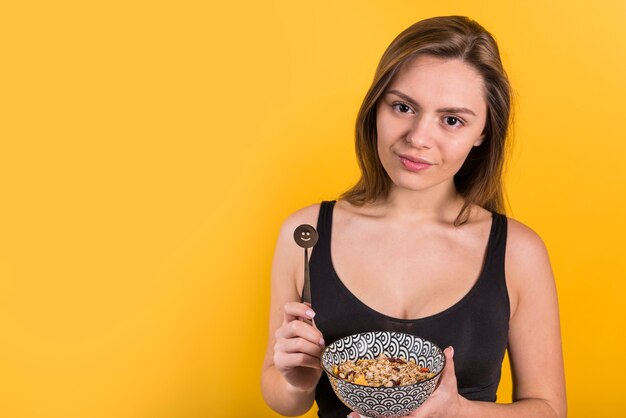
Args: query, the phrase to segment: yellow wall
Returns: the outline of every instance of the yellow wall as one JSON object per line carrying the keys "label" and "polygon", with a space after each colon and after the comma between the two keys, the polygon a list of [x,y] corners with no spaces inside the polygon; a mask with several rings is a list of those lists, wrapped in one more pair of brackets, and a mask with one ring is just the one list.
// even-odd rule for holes
{"label": "yellow wall", "polygon": [[[513,215],[540,233],[550,249],[560,295],[570,417],[615,417],[622,413],[622,389],[626,368],[622,359],[626,285],[625,150],[626,2],[620,0],[536,2],[470,1],[300,1],[232,2],[43,1],[3,2],[0,18],[0,418],[117,418],[274,417],[261,398],[258,383],[266,336],[270,261],[279,225],[289,213],[305,205],[334,197],[357,178],[352,141],[354,117],[382,52],[395,35],[415,21],[435,15],[462,14],[473,16],[496,35],[518,96],[517,145],[507,181]],[[511,379],[506,373],[499,392],[502,400],[510,399]]]}

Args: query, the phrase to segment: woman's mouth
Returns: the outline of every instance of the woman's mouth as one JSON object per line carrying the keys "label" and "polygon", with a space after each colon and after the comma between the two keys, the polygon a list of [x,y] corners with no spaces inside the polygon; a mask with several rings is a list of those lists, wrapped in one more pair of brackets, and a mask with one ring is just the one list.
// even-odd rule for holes
{"label": "woman's mouth", "polygon": [[410,171],[417,172],[427,169],[433,165],[433,164],[421,158],[415,158],[404,155],[399,155],[400,160],[403,165],[406,169]]}

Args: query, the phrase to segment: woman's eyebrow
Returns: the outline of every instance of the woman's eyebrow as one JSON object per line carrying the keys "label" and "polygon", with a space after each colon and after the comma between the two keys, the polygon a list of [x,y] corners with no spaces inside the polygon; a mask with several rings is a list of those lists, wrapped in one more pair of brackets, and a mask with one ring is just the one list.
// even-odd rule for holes
{"label": "woman's eyebrow", "polygon": [[446,108],[438,109],[437,112],[444,113],[453,113],[460,114],[458,113],[464,114],[462,113],[468,114],[472,114],[470,115],[476,116],[474,112],[467,108],[461,107],[449,107],[451,108]]}
{"label": "woman's eyebrow", "polygon": [[[446,108],[442,108],[437,110],[437,112],[444,113],[457,113],[457,114],[461,113],[470,114],[474,116],[477,116],[473,111],[467,108],[463,107],[450,107]],[[419,107],[418,103],[413,99],[409,96],[397,90],[394,89],[387,91],[387,94],[392,93],[413,105]]]}
{"label": "woman's eyebrow", "polygon": [[394,94],[399,97],[403,99],[411,104],[415,106],[418,106],[417,102],[409,96],[397,90],[393,89],[388,91],[387,90],[387,94],[392,93],[390,94]]}

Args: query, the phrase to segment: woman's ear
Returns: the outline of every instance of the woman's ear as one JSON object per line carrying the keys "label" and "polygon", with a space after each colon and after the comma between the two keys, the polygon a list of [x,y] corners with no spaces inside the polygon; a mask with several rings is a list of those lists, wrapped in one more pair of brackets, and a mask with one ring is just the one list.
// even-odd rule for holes
{"label": "woman's ear", "polygon": [[485,134],[484,133],[474,142],[473,146],[477,147],[481,145],[483,142],[485,138]]}

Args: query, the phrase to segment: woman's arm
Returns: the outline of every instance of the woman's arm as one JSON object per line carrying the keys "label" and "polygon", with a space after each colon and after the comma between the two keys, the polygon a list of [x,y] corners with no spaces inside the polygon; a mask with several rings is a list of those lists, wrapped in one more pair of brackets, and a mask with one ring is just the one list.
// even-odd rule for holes
{"label": "woman's arm", "polygon": [[512,369],[514,391],[512,404],[499,404],[488,402],[470,401],[458,394],[453,358],[453,351],[449,348],[445,350],[447,362],[438,387],[424,404],[409,416],[416,418],[437,417],[524,418],[531,417],[562,418],[567,416],[564,372],[556,288],[547,250],[541,238],[529,228],[509,217],[505,267],[511,304],[511,314],[509,330],[509,356]]}
{"label": "woman's arm", "polygon": [[321,375],[320,358],[323,347],[322,335],[318,329],[300,319],[311,319],[311,309],[300,302],[300,290],[303,279],[303,251],[294,241],[293,232],[298,225],[305,223],[315,225],[320,205],[314,205],[296,212],[285,221],[279,234],[272,265],[271,282],[270,320],[268,341],[261,379],[262,394],[267,404],[278,413],[289,416],[303,415],[313,404],[316,385]]}
{"label": "woman's arm", "polygon": [[506,260],[507,285],[510,289],[512,310],[509,331],[509,357],[512,369],[514,390],[513,397],[514,403],[532,401],[537,411],[544,411],[543,416],[565,417],[567,413],[564,370],[558,304],[555,282],[547,250],[542,240],[534,231],[517,221],[509,219],[509,236]]}

